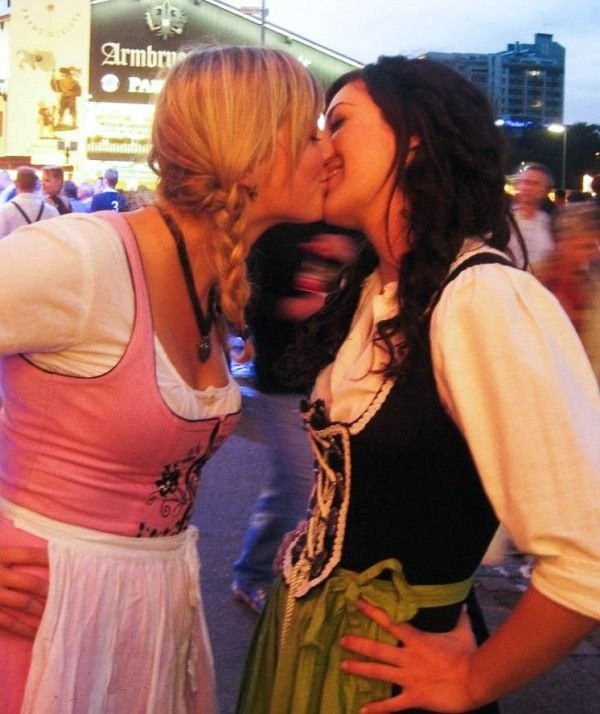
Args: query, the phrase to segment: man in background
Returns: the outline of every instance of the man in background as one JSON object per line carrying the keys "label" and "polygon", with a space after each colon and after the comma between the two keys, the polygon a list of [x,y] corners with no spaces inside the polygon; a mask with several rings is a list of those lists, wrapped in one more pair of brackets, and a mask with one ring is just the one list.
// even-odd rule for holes
{"label": "man in background", "polygon": [[59,166],[51,165],[42,167],[42,188],[46,201],[55,207],[60,215],[72,212],[68,198],[62,194],[64,182],[64,174],[63,169]]}
{"label": "man in background", "polygon": [[[555,248],[555,238],[552,223],[552,215],[545,209],[548,199],[548,193],[552,185],[552,178],[549,172],[542,164],[533,163],[528,165],[518,174],[516,186],[517,191],[512,204],[512,212],[526,246],[529,262],[534,273],[543,268],[545,262],[552,254]],[[522,263],[522,250],[514,230],[510,243],[510,247],[514,254],[518,263]]]}
{"label": "man in background", "polygon": [[93,197],[93,186],[89,182],[85,182],[80,183],[77,190],[77,198],[79,202],[82,206],[85,212],[90,212],[91,208],[91,204]]}
{"label": "man in background", "polygon": [[34,169],[29,166],[22,166],[17,171],[15,182],[16,194],[14,198],[0,206],[0,238],[4,237],[20,226],[55,217],[59,215],[58,210],[53,206],[43,200],[37,193],[39,180]]}
{"label": "man in background", "polygon": [[127,210],[127,202],[125,196],[116,188],[118,181],[118,174],[117,170],[113,168],[109,168],[105,172],[102,180],[103,186],[101,191],[93,196],[90,210],[93,212],[103,210],[110,210],[118,212],[122,212]]}

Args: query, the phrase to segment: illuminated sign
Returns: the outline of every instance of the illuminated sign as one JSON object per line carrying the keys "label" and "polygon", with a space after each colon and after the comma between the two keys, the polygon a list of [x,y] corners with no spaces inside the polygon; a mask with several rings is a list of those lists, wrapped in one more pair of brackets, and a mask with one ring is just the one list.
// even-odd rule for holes
{"label": "illuminated sign", "polygon": [[155,78],[151,78],[151,79],[133,76],[129,76],[128,93],[154,94],[158,94],[163,84],[163,80]]}
{"label": "illuminated sign", "polygon": [[[165,71],[193,46],[232,44],[259,44],[261,23],[244,15],[239,11],[215,0],[176,0],[172,2],[146,0],[142,3],[129,0],[111,0],[111,2],[94,2],[91,6],[92,20],[91,27],[89,92],[91,102],[129,103],[146,104],[160,88]],[[267,25],[267,46],[278,46],[282,44],[306,66],[325,87],[342,73],[360,66],[360,64],[273,26]]]}
{"label": "illuminated sign", "polygon": [[107,42],[102,44],[100,48],[103,58],[102,65],[115,66],[149,68],[153,69],[170,67],[181,57],[185,55],[185,52],[158,50],[154,50],[153,45],[148,45],[144,48],[130,48],[122,47],[119,42]]}
{"label": "illuminated sign", "polygon": [[147,104],[158,92],[162,85],[161,74],[174,64],[183,55],[182,46],[187,43],[182,36],[188,15],[180,6],[184,5],[183,0],[175,4],[171,2],[148,3],[145,8],[138,3],[115,0],[110,3],[92,4],[92,15],[90,53],[90,75],[89,90],[91,100],[95,102],[128,103]]}
{"label": "illuminated sign", "polygon": [[514,128],[525,128],[534,125],[534,122],[530,120],[525,120],[505,119],[501,125]]}

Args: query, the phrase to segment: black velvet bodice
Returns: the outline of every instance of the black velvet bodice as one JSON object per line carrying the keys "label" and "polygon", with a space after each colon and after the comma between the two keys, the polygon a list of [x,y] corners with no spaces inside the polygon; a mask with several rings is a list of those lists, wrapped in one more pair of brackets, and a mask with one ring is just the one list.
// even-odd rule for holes
{"label": "black velvet bodice", "polygon": [[407,580],[413,584],[436,584],[459,581],[469,577],[477,567],[497,526],[497,521],[483,489],[464,438],[444,409],[437,394],[429,359],[415,365],[409,380],[396,381],[384,402],[362,431],[351,437],[352,480],[341,566],[360,572],[374,562],[393,557],[402,562]]}
{"label": "black velvet bodice", "polygon": [[[426,347],[412,353],[410,362],[401,378],[385,380],[366,411],[353,423],[329,422],[323,401],[303,405],[303,411],[316,458],[316,482],[309,506],[307,527],[292,542],[284,560],[284,576],[298,598],[326,579],[337,565],[359,573],[380,562],[392,558],[401,562],[406,580],[412,585],[440,585],[459,582],[471,577],[480,563],[498,524],[483,487],[464,437],[441,403],[433,373],[430,349]],[[470,266],[485,263],[511,263],[494,253],[479,253],[468,258],[447,279],[446,284]]]}

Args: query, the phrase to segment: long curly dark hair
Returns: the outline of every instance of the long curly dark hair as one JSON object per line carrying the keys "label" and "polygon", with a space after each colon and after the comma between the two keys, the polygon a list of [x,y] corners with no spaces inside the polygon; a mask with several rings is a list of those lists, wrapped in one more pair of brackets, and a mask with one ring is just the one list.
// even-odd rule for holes
{"label": "long curly dark hair", "polygon": [[[377,62],[343,75],[327,91],[327,102],[347,83],[361,81],[396,136],[396,152],[393,162],[395,185],[407,198],[404,220],[408,228],[408,248],[399,265],[398,312],[396,316],[377,325],[378,335],[389,351],[388,375],[400,376],[410,367],[411,357],[427,344],[427,309],[442,285],[466,237],[479,237],[492,247],[506,251],[510,236],[510,201],[505,189],[506,152],[502,133],[496,125],[489,100],[477,87],[451,68],[432,60],[381,56]],[[324,308],[301,327],[294,357],[290,357],[286,372],[300,387],[311,383],[321,368],[332,361],[348,330],[360,296],[361,283],[378,262],[373,250],[369,245],[361,253],[357,262],[345,275],[341,289],[331,296]],[[416,136],[421,140],[411,160],[407,162],[410,138]]]}

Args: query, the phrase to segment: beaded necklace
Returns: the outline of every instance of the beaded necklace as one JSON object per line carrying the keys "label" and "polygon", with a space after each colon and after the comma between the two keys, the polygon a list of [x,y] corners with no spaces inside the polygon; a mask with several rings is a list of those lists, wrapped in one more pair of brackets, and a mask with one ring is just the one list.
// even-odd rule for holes
{"label": "beaded necklace", "polygon": [[208,309],[206,315],[203,310],[195,288],[192,270],[183,235],[179,227],[170,215],[158,209],[176,245],[178,257],[184,278],[187,291],[193,310],[200,337],[200,342],[197,352],[200,362],[204,363],[209,359],[211,352],[211,344],[210,335],[218,309],[216,284],[212,284],[208,296]]}

